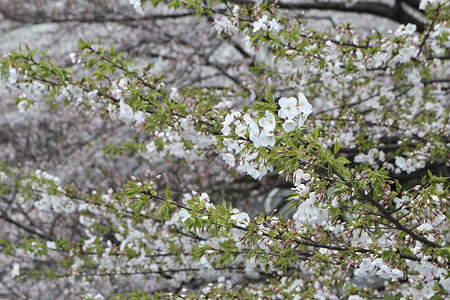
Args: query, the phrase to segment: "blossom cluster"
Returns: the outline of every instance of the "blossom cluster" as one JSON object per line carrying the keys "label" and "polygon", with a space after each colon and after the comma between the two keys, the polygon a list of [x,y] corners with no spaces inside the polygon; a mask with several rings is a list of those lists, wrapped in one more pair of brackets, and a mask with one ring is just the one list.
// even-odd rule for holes
{"label": "blossom cluster", "polygon": [[[304,128],[304,123],[306,119],[312,112],[312,107],[303,94],[299,93],[298,98],[292,97],[289,98],[281,97],[278,102],[279,108],[278,113],[279,119],[271,110],[265,110],[262,117],[254,117],[255,113],[251,111],[244,114],[238,111],[227,114],[223,122],[221,131],[224,136],[223,145],[227,147],[227,152],[222,154],[223,158],[230,166],[234,166],[236,162],[234,157],[234,153],[239,155],[237,170],[248,174],[256,179],[260,179],[269,171],[273,170],[272,166],[268,165],[266,159],[258,157],[258,150],[265,148],[270,149],[274,147],[277,135],[288,134],[298,128]],[[250,148],[246,147],[248,145],[252,146]]]}
{"label": "blossom cluster", "polygon": [[226,34],[230,36],[232,36],[238,33],[239,33],[239,29],[237,26],[239,19],[239,9],[240,9],[238,5],[235,5],[232,10],[232,17],[231,19],[223,15],[219,15],[218,17],[214,19],[214,28],[219,35],[222,34]]}

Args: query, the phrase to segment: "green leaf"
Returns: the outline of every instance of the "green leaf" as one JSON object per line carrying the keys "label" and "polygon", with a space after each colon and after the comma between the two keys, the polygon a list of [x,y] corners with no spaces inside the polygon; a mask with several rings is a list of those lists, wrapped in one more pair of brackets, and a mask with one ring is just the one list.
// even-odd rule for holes
{"label": "green leaf", "polygon": [[339,157],[337,158],[333,158],[329,161],[331,164],[334,170],[341,176],[345,178],[347,178],[351,176],[351,174],[349,170],[345,165],[349,163],[351,163],[344,157]]}
{"label": "green leaf", "polygon": [[319,128],[319,126],[315,126],[315,128],[314,128],[312,133],[311,134],[311,135],[314,140],[318,140],[317,139],[319,135],[320,126]]}
{"label": "green leaf", "polygon": [[445,257],[448,261],[450,258],[450,247],[441,247],[443,248],[436,249],[436,254],[440,256]]}
{"label": "green leaf", "polygon": [[340,144],[337,140],[334,146],[334,154],[337,154],[339,152],[340,146]]}
{"label": "green leaf", "polygon": [[171,194],[170,185],[165,191],[165,197],[168,201],[170,198]]}
{"label": "green leaf", "polygon": [[402,186],[399,181],[400,180],[396,179],[394,180],[396,187],[396,191],[399,192],[402,190]]}
{"label": "green leaf", "polygon": [[274,101],[271,93],[270,88],[268,88],[266,89],[266,93],[265,97],[268,102],[274,107],[272,108],[276,108],[276,105]]}

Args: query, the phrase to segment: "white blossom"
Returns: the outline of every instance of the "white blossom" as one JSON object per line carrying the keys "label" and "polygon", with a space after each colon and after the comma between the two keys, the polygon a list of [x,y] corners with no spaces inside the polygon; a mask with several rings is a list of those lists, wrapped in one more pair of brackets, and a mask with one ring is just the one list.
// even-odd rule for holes
{"label": "white blossom", "polygon": [[257,20],[258,21],[253,22],[253,33],[255,33],[259,31],[259,30],[263,30],[263,31],[267,30],[267,23],[268,19],[267,15],[263,15],[262,17]]}
{"label": "white blossom", "polygon": [[11,269],[10,274],[11,278],[16,278],[20,276],[20,265],[18,263],[14,263],[13,266],[12,271]]}
{"label": "white blossom", "polygon": [[299,205],[296,212],[293,217],[294,221],[305,224],[316,225],[322,225],[328,218],[328,212],[326,209],[322,208],[320,204],[316,204],[317,196],[315,192],[311,192],[308,198]]}
{"label": "white blossom", "polygon": [[292,120],[289,120],[289,119],[285,121],[282,126],[285,131],[286,132],[290,132],[294,130],[297,126],[297,123]]}
{"label": "white blossom", "polygon": [[235,213],[229,217],[231,218],[229,219],[236,221],[236,224],[240,226],[245,226],[249,224],[250,219],[247,213],[243,212],[238,211],[240,210],[234,209],[233,209],[232,213]]}
{"label": "white blossom", "polygon": [[146,15],[145,14],[145,13],[142,7],[141,0],[129,0],[130,4],[134,7],[135,11],[142,16]]}
{"label": "white blossom", "polygon": [[257,143],[254,143],[262,147],[272,147],[275,145],[275,141],[274,134],[272,133],[267,133],[266,131],[262,131],[260,135],[259,136]]}
{"label": "white blossom", "polygon": [[269,30],[273,31],[276,34],[283,29],[283,26],[279,24],[277,20],[274,18],[268,23],[269,27]]}
{"label": "white blossom", "polygon": [[8,79],[9,83],[13,84],[16,83],[17,79],[17,73],[15,68],[10,68],[9,71],[9,75]]}
{"label": "white blossom", "polygon": [[245,137],[247,131],[246,127],[243,126],[242,123],[239,122],[235,129],[235,133],[240,137]]}
{"label": "white blossom", "polygon": [[218,17],[214,19],[214,28],[218,34],[224,33],[229,35],[233,35],[239,33],[239,28],[230,20],[225,16],[221,15],[218,16]]}
{"label": "white blossom", "polygon": [[397,30],[396,29],[395,36],[409,36],[413,34],[416,30],[417,28],[415,24],[401,24]]}
{"label": "white blossom", "polygon": [[425,230],[429,231],[433,229],[433,226],[432,225],[428,223],[423,223],[425,224],[422,224],[418,227],[416,229],[417,231],[421,231]]}
{"label": "white blossom", "polygon": [[275,118],[274,116],[270,111],[266,110],[265,115],[265,117],[261,118],[258,123],[263,129],[265,133],[269,133],[273,131],[275,128],[276,123],[275,122]]}
{"label": "white blossom", "polygon": [[69,56],[73,64],[75,64],[77,61],[76,53],[70,53]]}
{"label": "white blossom", "polygon": [[228,153],[224,153],[223,152],[222,157],[227,164],[231,167],[233,167],[235,164],[235,158],[233,154]]}
{"label": "white blossom", "polygon": [[287,98],[283,97],[279,100],[278,104],[279,104],[281,108],[278,112],[278,116],[284,119],[288,119],[291,120],[297,116],[298,115],[297,106],[297,99],[293,97]]}
{"label": "white blossom", "polygon": [[298,104],[298,113],[303,115],[307,117],[312,111],[312,105],[311,105],[303,94],[304,93],[299,93],[298,96],[299,99]]}
{"label": "white blossom", "polygon": [[191,217],[191,214],[185,209],[181,209],[178,213],[180,217],[182,222],[185,222],[187,219]]}

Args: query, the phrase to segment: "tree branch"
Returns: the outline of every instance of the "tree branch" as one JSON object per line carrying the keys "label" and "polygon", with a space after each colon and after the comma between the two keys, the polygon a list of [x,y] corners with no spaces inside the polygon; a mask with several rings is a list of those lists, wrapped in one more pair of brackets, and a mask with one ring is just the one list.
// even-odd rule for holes
{"label": "tree branch", "polygon": [[291,2],[279,1],[277,4],[278,8],[295,10],[306,9],[333,10],[346,12],[361,13],[365,13],[374,15],[392,20],[402,24],[412,23],[416,25],[418,31],[423,32],[425,28],[424,23],[405,12],[401,5],[396,5],[393,7],[385,3],[363,2],[357,2],[350,6],[346,1],[339,2],[323,1],[318,1],[307,3],[300,1]]}

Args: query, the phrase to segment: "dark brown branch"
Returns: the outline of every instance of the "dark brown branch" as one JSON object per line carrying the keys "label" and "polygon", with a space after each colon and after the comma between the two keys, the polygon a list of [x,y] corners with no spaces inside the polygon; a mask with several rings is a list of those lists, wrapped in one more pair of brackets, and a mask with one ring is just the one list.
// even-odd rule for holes
{"label": "dark brown branch", "polygon": [[105,16],[96,16],[90,17],[78,16],[56,17],[49,15],[43,15],[38,13],[34,14],[30,14],[13,12],[13,13],[5,10],[0,7],[0,12],[4,18],[13,21],[23,23],[33,24],[50,23],[68,23],[72,22],[81,23],[107,23],[111,22],[116,23],[132,23],[141,21],[170,19],[181,18],[192,16],[192,12],[179,13],[167,14],[160,14],[148,15],[141,17],[137,18],[131,15],[129,16],[124,15],[120,16],[115,15]]}
{"label": "dark brown branch", "polygon": [[406,227],[402,224],[395,218],[376,200],[370,196],[365,194],[365,190],[361,188],[358,192],[360,196],[363,200],[368,202],[375,206],[378,210],[378,211],[382,213],[385,218],[394,224],[397,229],[403,231],[409,235],[415,240],[419,241],[428,246],[434,248],[440,248],[443,246],[437,243],[436,243],[429,240],[423,236],[415,233],[410,229]]}
{"label": "dark brown branch", "polygon": [[27,227],[22,224],[18,222],[17,222],[6,215],[6,212],[1,211],[1,216],[0,218],[4,220],[9,223],[10,223],[23,230],[29,233],[37,236],[45,240],[49,240],[49,241],[53,240],[53,239],[28,227]]}
{"label": "dark brown branch", "polygon": [[352,5],[348,5],[346,1],[339,2],[323,1],[316,1],[312,3],[305,3],[302,1],[289,2],[279,1],[277,4],[278,7],[284,9],[291,9],[295,10],[308,9],[331,10],[358,13],[365,13],[389,19],[397,22],[403,24],[411,23],[416,25],[419,32],[423,32],[425,28],[424,23],[406,13],[400,4],[401,1],[397,1],[396,5],[393,7],[387,4],[382,3],[357,2]]}
{"label": "dark brown branch", "polygon": [[[294,239],[293,242],[300,246],[308,246],[316,248],[320,248],[339,251],[351,251],[355,253],[376,253],[373,249],[357,248],[349,248],[335,245],[331,245],[319,243],[305,237],[299,237],[298,239]],[[416,235],[410,230],[406,228],[402,225],[385,210],[381,206],[376,200],[372,199],[374,201],[380,206],[383,211],[379,210],[382,214],[386,213],[392,219],[386,218],[397,226],[395,227],[409,234],[415,239],[420,241],[430,246],[430,243],[435,244],[435,247],[442,247],[441,245],[434,243],[421,236]],[[169,202],[178,208],[187,210],[187,211],[199,213],[205,213],[200,211],[195,210],[183,205],[156,195],[152,195],[146,191],[142,191],[142,193],[148,195],[153,199],[163,202]],[[264,232],[260,234],[265,237],[282,241],[286,241],[282,235],[274,236],[268,234]],[[421,260],[419,257],[410,255],[399,254],[400,257],[405,259],[417,261]],[[241,230],[246,232],[250,231],[247,227],[241,226],[236,224],[230,223],[233,228]],[[430,258],[431,261],[434,261],[434,258]],[[394,221],[390,220],[393,219]]]}

